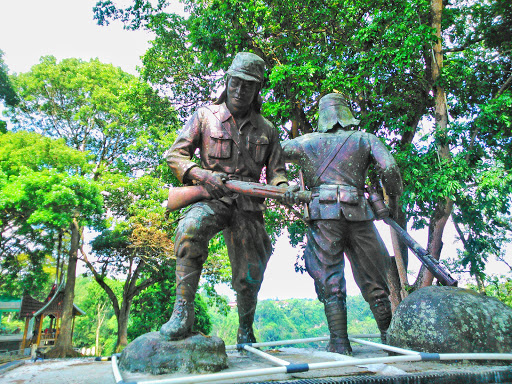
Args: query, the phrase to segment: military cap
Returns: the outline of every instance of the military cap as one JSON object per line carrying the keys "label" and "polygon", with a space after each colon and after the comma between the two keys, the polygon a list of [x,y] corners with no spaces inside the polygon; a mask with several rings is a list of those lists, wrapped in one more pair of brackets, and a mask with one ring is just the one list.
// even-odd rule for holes
{"label": "military cap", "polygon": [[326,132],[330,130],[338,123],[344,128],[345,127],[353,125],[358,125],[360,121],[354,118],[350,109],[348,103],[342,95],[337,93],[331,93],[321,98],[319,105],[319,111],[318,132]]}
{"label": "military cap", "polygon": [[240,78],[244,80],[252,81],[256,81],[262,83],[264,78],[264,72],[265,62],[258,56],[252,53],[246,52],[237,53],[232,63],[227,72],[229,75]]}

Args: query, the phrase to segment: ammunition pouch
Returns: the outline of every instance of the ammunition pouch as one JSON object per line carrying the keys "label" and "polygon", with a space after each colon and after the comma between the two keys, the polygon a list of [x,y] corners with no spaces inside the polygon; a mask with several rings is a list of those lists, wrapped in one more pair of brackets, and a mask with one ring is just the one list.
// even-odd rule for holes
{"label": "ammunition pouch", "polygon": [[345,185],[323,185],[312,189],[312,200],[309,205],[310,220],[337,220],[341,219],[342,215],[349,221],[361,221],[373,219],[373,214],[367,203],[363,191],[353,186]]}

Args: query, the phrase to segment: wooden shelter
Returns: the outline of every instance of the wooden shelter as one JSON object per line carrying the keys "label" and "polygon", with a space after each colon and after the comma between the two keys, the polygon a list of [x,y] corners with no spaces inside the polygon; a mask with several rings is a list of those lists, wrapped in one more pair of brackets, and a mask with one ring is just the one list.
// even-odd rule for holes
{"label": "wooden shelter", "polygon": [[[63,309],[64,293],[64,282],[58,287],[54,284],[47,298],[42,303],[29,295],[25,295],[22,299],[20,313],[20,318],[25,318],[25,326],[21,348],[21,350],[34,344],[38,347],[41,347],[54,345],[59,335]],[[85,315],[85,312],[73,304],[73,330],[75,322],[75,316]],[[43,319],[48,316],[50,319],[50,325],[43,330]],[[27,340],[31,327],[33,329],[32,336]]]}

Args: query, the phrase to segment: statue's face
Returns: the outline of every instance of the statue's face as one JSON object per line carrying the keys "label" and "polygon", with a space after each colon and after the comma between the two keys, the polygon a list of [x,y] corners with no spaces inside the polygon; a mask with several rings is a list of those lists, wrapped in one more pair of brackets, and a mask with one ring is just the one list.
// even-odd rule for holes
{"label": "statue's face", "polygon": [[245,113],[249,109],[259,87],[259,83],[255,81],[250,81],[246,80],[236,77],[231,77],[228,82],[227,89],[227,103],[228,107],[233,114],[241,113]]}

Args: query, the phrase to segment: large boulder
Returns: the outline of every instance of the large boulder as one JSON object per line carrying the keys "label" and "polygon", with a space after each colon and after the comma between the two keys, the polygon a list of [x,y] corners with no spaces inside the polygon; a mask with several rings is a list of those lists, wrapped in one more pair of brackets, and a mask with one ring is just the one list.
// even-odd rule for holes
{"label": "large boulder", "polygon": [[167,341],[157,332],[151,332],[140,336],[130,343],[123,351],[119,359],[119,367],[123,370],[134,372],[147,372],[155,375],[160,374],[179,372],[186,373],[197,373],[216,372],[227,367],[227,358],[224,341],[217,337],[211,337],[200,335],[194,335],[182,340],[176,341]]}
{"label": "large boulder", "polygon": [[429,286],[421,289],[411,294],[399,305],[394,314],[388,333],[388,341],[390,345],[421,352],[440,353],[510,353],[512,349],[512,309],[495,298],[485,296],[471,290],[452,287]]}

